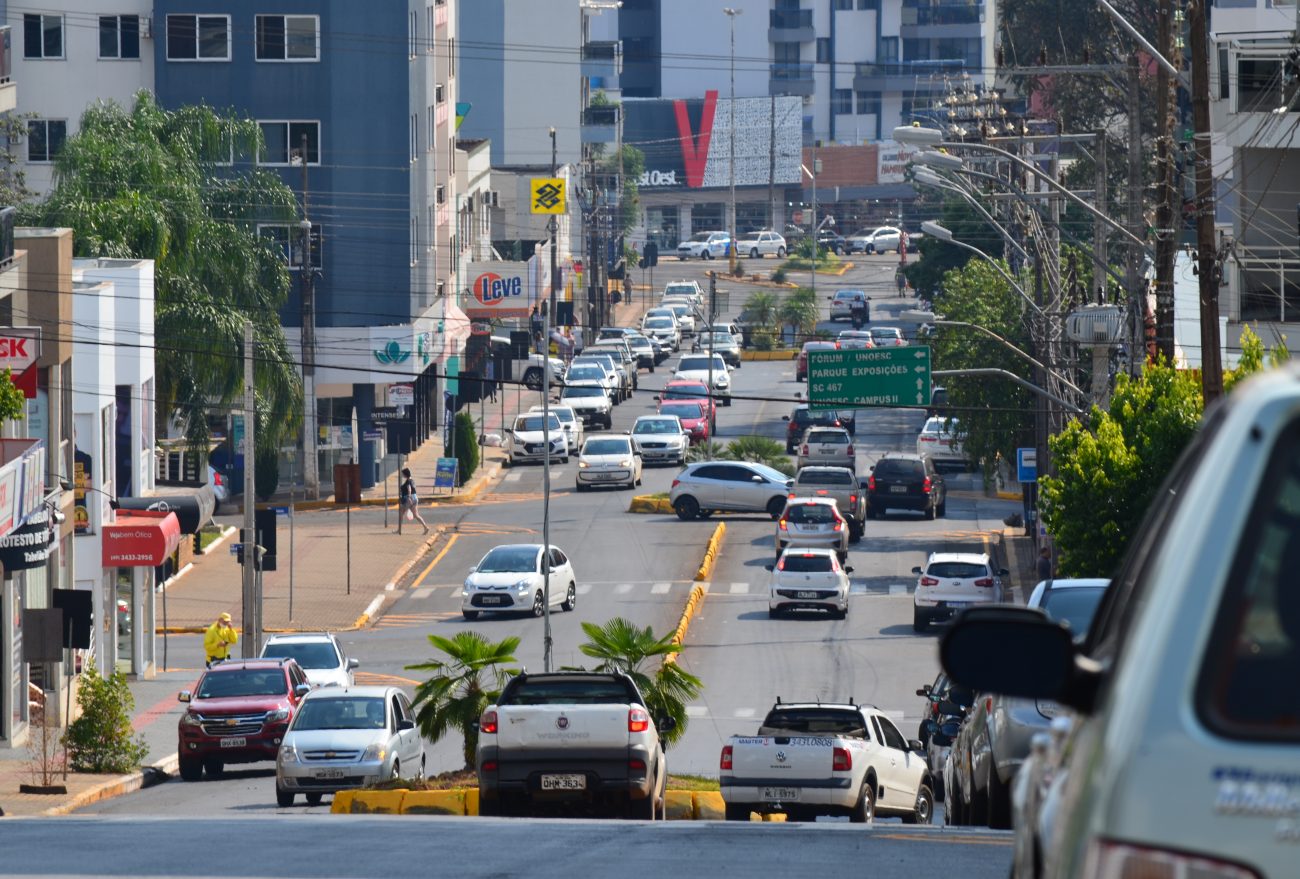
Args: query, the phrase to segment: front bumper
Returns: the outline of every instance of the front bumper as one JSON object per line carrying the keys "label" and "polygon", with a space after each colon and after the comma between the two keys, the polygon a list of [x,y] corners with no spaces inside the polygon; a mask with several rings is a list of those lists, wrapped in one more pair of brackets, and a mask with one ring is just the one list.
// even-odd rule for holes
{"label": "front bumper", "polygon": [[590,425],[603,422],[609,415],[609,410],[587,409],[575,409],[575,415],[583,420],[584,425]]}
{"label": "front bumper", "polygon": [[355,789],[375,784],[388,778],[391,771],[391,763],[387,760],[347,763],[316,761],[305,762],[297,761],[291,762],[277,761],[277,786],[281,789],[306,793],[335,793],[342,790]]}
{"label": "front bumper", "polygon": [[[288,722],[265,725],[259,733],[249,733],[239,736],[210,736],[198,728],[183,727],[178,737],[178,753],[181,758],[217,759],[225,763],[248,763],[277,759],[280,744],[287,730]],[[243,744],[221,744],[242,738]]]}
{"label": "front bumper", "polygon": [[639,445],[640,452],[645,463],[657,462],[675,462],[685,454],[685,446],[679,448],[670,446],[658,447],[652,447],[645,445]]}
{"label": "front bumper", "polygon": [[799,609],[806,609],[843,611],[847,609],[848,595],[837,590],[812,589],[802,590],[784,587],[771,590],[769,597],[769,609],[776,611]]}
{"label": "front bumper", "polygon": [[578,484],[587,485],[617,484],[626,483],[632,479],[632,472],[627,469],[606,469],[580,468],[577,472],[576,480]]}
{"label": "front bumper", "polygon": [[[545,446],[539,443],[535,447],[530,444],[522,446],[512,445],[508,448],[508,455],[512,462],[534,461],[541,462],[545,460]],[[567,456],[569,447],[568,439],[552,444],[551,459]]]}
{"label": "front bumper", "polygon": [[531,608],[533,591],[531,587],[523,592],[513,589],[491,590],[478,590],[462,594],[462,610],[491,611],[511,611]]}

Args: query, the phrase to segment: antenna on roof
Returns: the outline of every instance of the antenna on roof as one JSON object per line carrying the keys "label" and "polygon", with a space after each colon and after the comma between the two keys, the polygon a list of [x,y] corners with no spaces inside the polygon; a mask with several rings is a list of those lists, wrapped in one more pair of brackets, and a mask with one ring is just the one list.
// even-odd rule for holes
{"label": "antenna on roof", "polygon": [[778,695],[776,698],[776,705],[780,705],[782,701],[780,696]]}
{"label": "antenna on roof", "polygon": [[855,706],[856,708],[856,704],[853,697],[851,696],[850,695],[848,702],[851,706]]}

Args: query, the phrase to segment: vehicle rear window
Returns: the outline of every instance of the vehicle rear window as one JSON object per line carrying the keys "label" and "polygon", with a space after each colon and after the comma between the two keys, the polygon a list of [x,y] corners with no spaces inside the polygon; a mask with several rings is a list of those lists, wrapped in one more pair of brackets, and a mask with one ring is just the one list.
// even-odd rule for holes
{"label": "vehicle rear window", "polygon": [[1231,738],[1300,741],[1300,691],[1293,685],[1300,672],[1300,512],[1300,424],[1294,423],[1282,432],[1263,477],[1230,574],[1201,670],[1198,697],[1200,712],[1210,727]]}
{"label": "vehicle rear window", "polygon": [[778,735],[784,733],[804,735],[842,735],[870,739],[864,720],[857,712],[828,709],[809,708],[805,709],[783,709],[770,712],[760,728],[759,735]]}
{"label": "vehicle rear window", "polygon": [[810,443],[838,443],[842,444],[848,441],[845,434],[837,431],[817,431],[815,430],[808,433],[807,440]]}
{"label": "vehicle rear window", "polygon": [[263,656],[269,658],[293,657],[303,669],[329,669],[339,667],[339,658],[335,647],[327,641],[316,641],[312,642],[271,642],[264,647]]}
{"label": "vehicle rear window", "polygon": [[1047,594],[1042,605],[1043,610],[1054,620],[1065,623],[1074,633],[1077,638],[1086,634],[1105,591],[1104,587],[1072,587],[1051,590]]}
{"label": "vehicle rear window", "polygon": [[282,695],[287,692],[286,676],[283,670],[276,668],[270,669],[243,669],[235,671],[210,672],[204,676],[197,697],[203,699],[214,698]]}
{"label": "vehicle rear window", "polygon": [[804,469],[798,476],[797,484],[801,486],[806,485],[818,485],[835,486],[840,485],[855,486],[855,480],[851,472],[826,471],[817,472]]}
{"label": "vehicle rear window", "polygon": [[831,557],[827,555],[812,554],[806,555],[792,555],[786,554],[781,564],[781,570],[786,572],[803,573],[825,573],[834,571]]}
{"label": "vehicle rear window", "polygon": [[528,705],[567,704],[623,704],[636,701],[623,684],[617,681],[565,680],[550,679],[544,680],[522,679],[511,691],[508,701],[501,704]]}
{"label": "vehicle rear window", "polygon": [[874,470],[874,475],[882,477],[924,477],[924,466],[921,461],[907,460],[882,460],[877,463]]}
{"label": "vehicle rear window", "polygon": [[989,572],[985,565],[965,562],[936,562],[929,566],[927,572],[931,577],[950,578],[972,578],[988,576]]}
{"label": "vehicle rear window", "polygon": [[836,517],[833,508],[828,504],[794,504],[788,507],[784,517],[789,521],[795,523],[814,524],[829,523],[835,521]]}

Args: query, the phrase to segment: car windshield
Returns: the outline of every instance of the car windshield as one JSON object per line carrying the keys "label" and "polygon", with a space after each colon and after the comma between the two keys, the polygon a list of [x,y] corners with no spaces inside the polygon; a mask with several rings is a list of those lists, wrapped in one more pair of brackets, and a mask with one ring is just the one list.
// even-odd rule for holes
{"label": "car windshield", "polygon": [[386,729],[385,703],[383,697],[334,697],[307,699],[301,706],[292,726],[293,731],[361,729]]}
{"label": "car windshield", "polygon": [[817,504],[803,503],[790,505],[785,512],[785,518],[790,522],[805,524],[827,524],[837,520],[833,506],[827,504]]}
{"label": "car windshield", "polygon": [[936,562],[929,565],[926,573],[932,577],[955,579],[967,579],[989,576],[988,567],[982,564],[965,562]]}
{"label": "car windshield", "polygon": [[670,399],[693,399],[707,397],[709,393],[707,387],[703,384],[686,384],[682,385],[675,385],[665,390],[664,397]]}
{"label": "car windshield", "polygon": [[924,476],[924,466],[921,461],[913,460],[882,460],[877,463],[874,470],[874,475],[878,477],[919,477]]}
{"label": "car windshield", "polygon": [[543,431],[544,425],[548,425],[552,431],[560,428],[559,418],[552,414],[547,421],[543,416],[539,414],[537,415],[527,415],[518,417],[514,425],[514,430],[518,432]]}
{"label": "car windshield", "polygon": [[574,366],[568,373],[566,377],[568,381],[589,380],[594,380],[598,381],[603,379],[605,375],[604,371],[598,367],[594,366]]}
{"label": "car windshield", "polygon": [[1078,636],[1086,634],[1091,624],[1092,619],[1105,592],[1105,587],[1081,587],[1054,588],[1048,591],[1041,606],[1052,620],[1064,623]]}
{"label": "car windshield", "polygon": [[230,671],[210,672],[205,675],[200,685],[197,698],[203,699],[233,697],[241,697],[283,695],[287,692],[287,677],[282,668],[258,669],[244,669]]}
{"label": "car windshield", "polygon": [[702,407],[697,403],[688,404],[682,403],[664,405],[661,410],[663,414],[675,416],[682,420],[693,420],[702,418]]}
{"label": "car windshield", "polygon": [[844,444],[848,442],[847,434],[836,430],[813,430],[808,433],[806,440],[807,443]]}
{"label": "car windshield", "polygon": [[809,469],[804,469],[798,474],[797,485],[855,485],[855,481],[852,473],[847,471],[817,471]]}
{"label": "car windshield", "polygon": [[815,342],[806,342],[803,348],[804,352],[816,350],[829,350],[835,348],[835,343],[827,341],[825,342],[815,341]]}
{"label": "car windshield", "polygon": [[836,300],[850,300],[863,298],[865,294],[860,291],[842,291],[844,290],[836,292],[835,297]]}
{"label": "car windshield", "polygon": [[487,553],[477,568],[477,573],[515,573],[519,572],[534,573],[537,569],[538,547],[529,545],[498,546]]}
{"label": "car windshield", "polygon": [[683,303],[684,304],[678,304],[667,306],[679,317],[688,315],[690,308],[688,305]]}
{"label": "car windshield", "polygon": [[[671,283],[666,286],[663,296],[665,297],[673,295],[682,295],[693,296],[697,291],[696,287],[691,284],[677,284]],[[708,238],[707,234],[700,241]]]}
{"label": "car windshield", "polygon": [[712,360],[716,369],[721,357],[716,354],[712,359],[707,355],[693,355],[684,357],[680,361],[678,368],[679,371],[691,371],[695,370],[704,371],[709,369],[711,360]]}
{"label": "car windshield", "polygon": [[275,641],[267,643],[263,651],[263,657],[272,658],[293,657],[303,669],[330,669],[339,667],[339,657],[336,649],[332,643],[326,640],[320,641]]}
{"label": "car windshield", "polygon": [[594,386],[567,386],[563,390],[561,395],[562,399],[584,398],[605,396],[605,391],[602,387]]}
{"label": "car windshield", "polygon": [[628,440],[624,439],[607,438],[588,440],[581,451],[582,456],[630,454],[631,450]]}
{"label": "car windshield", "polygon": [[689,239],[692,242],[706,242],[710,240],[711,233],[697,233]]}
{"label": "car windshield", "polygon": [[828,573],[834,570],[830,556],[817,554],[805,554],[793,555],[787,554],[783,558],[779,569],[786,572],[803,573]]}
{"label": "car windshield", "polygon": [[714,332],[703,334],[701,342],[705,345],[709,344],[710,339],[714,345],[722,345],[727,346],[735,344],[735,340],[731,334],[727,332]]}
{"label": "car windshield", "polygon": [[633,429],[633,434],[675,434],[680,432],[678,424],[668,418],[654,419],[638,420]]}
{"label": "car windshield", "polygon": [[647,319],[644,326],[649,329],[673,329],[673,323],[671,319],[666,317],[655,317]]}

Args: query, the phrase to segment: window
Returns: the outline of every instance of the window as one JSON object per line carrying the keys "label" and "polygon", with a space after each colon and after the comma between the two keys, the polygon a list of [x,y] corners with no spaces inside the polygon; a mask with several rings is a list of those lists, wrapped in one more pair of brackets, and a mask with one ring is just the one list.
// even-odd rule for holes
{"label": "window", "polygon": [[199,160],[217,165],[233,165],[235,148],[233,130],[229,125],[223,125],[219,131],[214,135],[205,130],[198,133],[202,140],[199,146]]}
{"label": "window", "polygon": [[169,61],[229,61],[231,56],[230,25],[230,15],[172,15],[167,16],[167,41],[166,56]]}
{"label": "window", "polygon": [[1237,79],[1238,87],[1237,110],[1241,112],[1263,112],[1270,111],[1283,104],[1282,91],[1282,60],[1278,58],[1237,57]]}
{"label": "window", "polygon": [[899,37],[883,37],[879,39],[877,50],[877,63],[882,64],[893,64],[899,62]]}
{"label": "window", "polygon": [[892,723],[886,718],[882,716],[878,718],[880,732],[886,746],[905,752],[909,750],[906,740]]}
{"label": "window", "polygon": [[66,139],[66,120],[41,120],[28,120],[28,162],[52,162],[61,150]]}
{"label": "window", "polygon": [[875,115],[879,116],[881,111],[881,94],[878,92],[856,92],[856,113],[859,115]]}
{"label": "window", "polygon": [[774,44],[774,60],[778,65],[783,64],[788,64],[799,63],[800,59],[800,44],[795,42],[778,42]]}
{"label": "window", "polygon": [[307,160],[309,165],[320,165],[320,123],[301,121],[259,121],[265,144],[262,152],[259,157],[259,164],[268,165],[286,165],[298,163],[304,136],[306,139]]}
{"label": "window", "polygon": [[432,250],[434,246],[434,242],[436,235],[435,213],[432,205],[428,205],[426,209],[428,216],[427,225],[430,231],[426,249]]}
{"label": "window", "polygon": [[410,263],[413,265],[418,262],[419,242],[418,231],[418,222],[415,217],[411,217],[409,222],[410,226]]}
{"label": "window", "polygon": [[408,18],[408,57],[413,60],[417,55],[418,34],[418,13],[414,11],[410,11]]}
{"label": "window", "polygon": [[426,7],[426,37],[425,54],[433,54],[436,31],[435,14],[434,6],[430,5]]}
{"label": "window", "polygon": [[[288,271],[296,271],[301,269],[303,255],[302,251],[301,232],[296,224],[258,224],[257,229],[257,236],[279,249]],[[311,227],[311,268],[321,268],[322,246],[322,227],[314,222]]]}
{"label": "window", "polygon": [[857,9],[862,10],[868,10],[879,11],[880,5],[879,7],[880,0],[857,0]]}
{"label": "window", "polygon": [[441,82],[435,85],[435,103],[440,104],[445,101],[445,91],[444,86]]}
{"label": "window", "polygon": [[24,14],[24,57],[30,59],[60,59],[64,57],[63,34],[63,19],[61,15],[49,14]]}
{"label": "window", "polygon": [[140,59],[140,21],[138,15],[108,15],[99,17],[99,59]]}
{"label": "window", "polygon": [[852,113],[853,107],[853,93],[851,89],[834,89],[832,93],[831,112],[837,114],[847,114]]}
{"label": "window", "polygon": [[1217,59],[1218,57],[1218,72],[1219,84],[1218,95],[1219,99],[1227,100],[1230,96],[1230,62],[1228,48],[1218,48]]}
{"label": "window", "polygon": [[831,59],[831,42],[829,38],[822,38],[820,37],[816,39],[816,63],[830,63]]}
{"label": "window", "polygon": [[319,61],[319,17],[304,15],[256,15],[256,60],[261,61]]}
{"label": "window", "polygon": [[834,0],[833,8],[836,10],[853,10],[853,0]]}
{"label": "window", "polygon": [[409,118],[409,157],[411,162],[416,162],[419,151],[419,129],[418,114],[412,114]]}
{"label": "window", "polygon": [[434,105],[427,106],[427,143],[426,150],[431,152],[436,139],[436,115]]}
{"label": "window", "polygon": [[446,196],[445,185],[441,184],[436,186],[435,195],[435,204],[444,204],[446,201]]}
{"label": "window", "polygon": [[455,76],[456,68],[455,39],[448,39],[448,59],[450,76]]}

